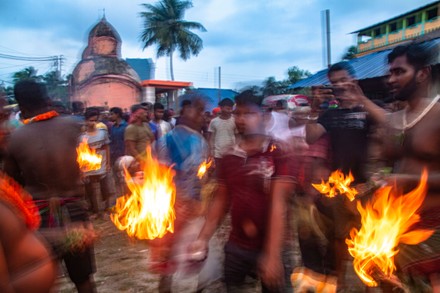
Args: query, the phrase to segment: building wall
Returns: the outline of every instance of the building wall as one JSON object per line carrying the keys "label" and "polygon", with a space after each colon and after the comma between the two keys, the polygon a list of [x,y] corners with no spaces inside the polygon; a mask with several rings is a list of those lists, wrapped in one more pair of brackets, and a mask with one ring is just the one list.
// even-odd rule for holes
{"label": "building wall", "polygon": [[86,107],[95,106],[104,106],[106,102],[109,107],[113,107],[130,108],[131,105],[141,102],[141,89],[131,83],[121,81],[114,79],[102,79],[100,80],[94,81],[85,86],[80,89],[78,89],[72,98],[72,101],[83,101]]}

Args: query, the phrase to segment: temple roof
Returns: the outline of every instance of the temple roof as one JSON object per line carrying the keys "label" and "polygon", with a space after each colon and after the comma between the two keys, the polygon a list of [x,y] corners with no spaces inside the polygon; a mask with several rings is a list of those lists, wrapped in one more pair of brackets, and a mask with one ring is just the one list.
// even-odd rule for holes
{"label": "temple roof", "polygon": [[106,20],[105,15],[91,30],[89,34],[89,41],[91,38],[98,37],[104,37],[102,36],[110,37],[115,39],[119,42],[121,42],[121,39],[118,33],[114,27]]}

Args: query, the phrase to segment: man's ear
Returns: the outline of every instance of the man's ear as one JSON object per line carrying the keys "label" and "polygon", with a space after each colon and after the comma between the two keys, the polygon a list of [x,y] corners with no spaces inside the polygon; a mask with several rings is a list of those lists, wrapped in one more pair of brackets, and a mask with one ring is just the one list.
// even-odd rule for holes
{"label": "man's ear", "polygon": [[431,67],[429,66],[425,66],[417,71],[416,76],[416,80],[418,83],[422,83],[427,81],[427,79],[429,79],[431,75]]}

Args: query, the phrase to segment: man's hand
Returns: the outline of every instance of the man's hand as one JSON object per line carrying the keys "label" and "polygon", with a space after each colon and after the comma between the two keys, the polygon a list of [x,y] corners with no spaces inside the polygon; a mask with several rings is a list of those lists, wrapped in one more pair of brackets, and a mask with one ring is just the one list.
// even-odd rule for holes
{"label": "man's hand", "polygon": [[188,254],[191,261],[202,261],[206,259],[208,254],[208,242],[204,240],[197,240],[188,246]]}
{"label": "man's hand", "polygon": [[345,101],[350,102],[354,104],[360,105],[361,104],[367,99],[364,94],[362,90],[358,84],[355,82],[351,81],[349,82],[345,82],[338,84],[337,88],[339,93],[341,94],[336,97],[339,98]]}
{"label": "man's hand", "polygon": [[319,86],[313,86],[311,90],[312,90],[312,110],[316,110],[323,102],[327,100],[331,100],[335,98],[333,94],[333,90],[331,87]]}
{"label": "man's hand", "polygon": [[275,257],[267,255],[263,255],[259,262],[259,274],[261,279],[265,286],[271,289],[276,289],[284,287],[284,268],[280,257]]}

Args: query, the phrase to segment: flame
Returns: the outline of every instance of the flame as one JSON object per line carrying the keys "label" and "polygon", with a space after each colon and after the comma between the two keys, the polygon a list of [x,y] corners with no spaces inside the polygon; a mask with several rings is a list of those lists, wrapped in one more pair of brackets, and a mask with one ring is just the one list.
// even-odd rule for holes
{"label": "flame", "polygon": [[118,198],[112,214],[111,219],[117,228],[121,230],[125,230],[129,236],[141,239],[150,239],[161,238],[168,232],[174,233],[174,225],[175,215],[174,206],[176,190],[173,180],[175,173],[172,168],[162,165],[155,159],[151,156],[151,148],[148,146],[144,168],[144,179],[132,178],[125,168],[125,180],[132,195],[127,195]]}
{"label": "flame", "polygon": [[207,161],[205,160],[199,167],[197,175],[199,179],[202,179],[205,174],[209,168],[210,168],[212,164],[212,160],[211,159]]}
{"label": "flame", "polygon": [[77,161],[81,170],[81,171],[85,172],[98,170],[101,168],[102,156],[96,153],[96,150],[90,148],[87,142],[87,138],[84,137],[82,141],[76,149],[77,151]]}
{"label": "flame", "polygon": [[332,172],[327,183],[322,180],[321,184],[312,184],[313,187],[326,196],[332,198],[338,194],[342,195],[344,194],[348,197],[350,201],[353,201],[358,192],[355,188],[350,188],[350,184],[354,181],[354,177],[350,171],[347,177],[339,170],[335,170],[337,171]]}
{"label": "flame", "polygon": [[374,287],[378,285],[373,276],[379,274],[388,278],[392,278],[395,270],[394,257],[398,252],[397,244],[402,243],[413,245],[424,241],[432,235],[433,231],[429,230],[410,230],[411,226],[420,220],[420,216],[416,213],[425,198],[427,188],[426,188],[428,173],[424,170],[418,186],[410,192],[404,195],[398,195],[391,186],[386,186],[376,191],[371,201],[364,207],[358,201],[357,208],[361,215],[361,221],[362,225],[359,231],[354,227],[350,233],[350,239],[346,239],[349,253],[354,257],[354,268],[357,274],[360,278],[367,286]]}

